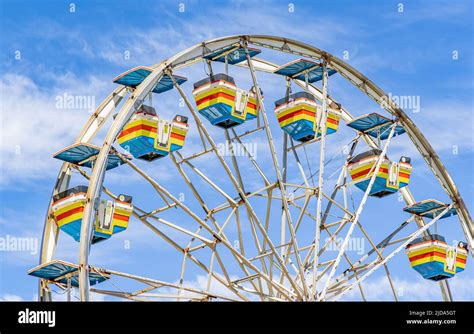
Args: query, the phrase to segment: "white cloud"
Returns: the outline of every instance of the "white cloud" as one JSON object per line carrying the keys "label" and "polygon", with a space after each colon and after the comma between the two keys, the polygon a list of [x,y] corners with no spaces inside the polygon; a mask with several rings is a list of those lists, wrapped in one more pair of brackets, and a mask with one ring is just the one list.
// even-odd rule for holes
{"label": "white cloud", "polygon": [[74,108],[72,109],[61,109],[56,106],[56,97],[66,94],[75,96],[86,94],[98,94],[101,90],[103,84],[96,77],[88,76],[86,80],[81,80],[71,73],[67,73],[55,79],[55,85],[49,89],[40,86],[29,77],[25,75],[6,73],[0,79],[0,90],[2,97],[0,126],[2,130],[0,144],[0,156],[2,172],[0,176],[0,185],[7,185],[13,182],[18,186],[32,179],[44,178],[55,174],[59,165],[58,161],[52,159],[52,154],[65,146],[70,145],[78,134],[81,127],[90,115],[88,110]]}
{"label": "white cloud", "polygon": [[[407,279],[395,277],[393,281],[397,294],[399,300],[404,301],[442,301],[439,283],[427,280],[420,277],[416,279]],[[383,300],[394,300],[393,294],[387,276],[383,276],[362,282],[363,290],[368,301]],[[456,276],[448,281],[453,295],[454,300],[474,300],[474,279],[466,276]],[[355,287],[345,295],[341,300],[361,300],[359,289]]]}
{"label": "white cloud", "polygon": [[6,293],[8,294],[4,294],[0,299],[0,301],[24,301],[24,299],[18,295],[10,294]]}
{"label": "white cloud", "polygon": [[[68,72],[62,75],[42,70],[41,78],[52,83],[48,88],[24,74],[4,74],[0,79],[0,89],[2,101],[0,156],[2,172],[0,176],[0,185],[18,185],[25,182],[54,176],[60,164],[51,157],[54,152],[72,143],[90,114],[83,110],[63,110],[55,108],[55,96],[65,93],[96,96],[96,105],[101,102],[99,97],[106,89],[111,87],[110,78],[103,78],[91,75],[78,75]],[[177,26],[162,26],[158,28],[116,30],[97,38],[99,42],[91,46],[80,32],[68,35],[82,44],[83,56],[100,58],[109,64],[129,67],[140,64],[150,65],[194,44],[217,36],[215,26],[220,27],[219,36],[237,33],[259,33],[290,36],[295,39],[308,40],[314,44],[331,45],[343,35],[360,33],[357,28],[344,22],[329,21],[320,17],[296,26],[291,20],[298,21],[299,14],[284,13],[278,8],[261,11],[255,10],[217,9],[206,16],[191,21],[186,14],[175,17]],[[436,150],[449,150],[456,144],[465,147],[472,147],[472,118],[470,106],[442,102],[432,107],[427,106],[420,114],[412,117],[431,141]],[[425,281],[415,281],[397,280],[397,285],[403,288],[405,298],[418,300],[439,299],[439,288]],[[383,299],[391,293],[388,283],[381,279],[366,282],[369,299]],[[453,293],[472,299],[473,279],[452,279]],[[139,164],[150,174],[159,176],[160,181],[170,181],[169,164]],[[136,181],[137,177],[130,177],[128,168],[111,172],[106,180],[116,185]],[[397,141],[393,148],[403,153],[393,155],[418,155],[417,151],[405,136],[404,140]],[[113,242],[116,250],[121,247],[122,237],[135,239],[150,232],[143,228],[130,230],[128,236],[124,234]],[[356,58],[357,67],[377,62],[386,65],[383,59],[376,55],[361,57]],[[198,148],[192,143],[198,140],[197,132],[194,127],[182,152],[197,152]],[[206,289],[207,276],[199,275],[186,284],[199,289]],[[70,241],[62,254],[75,260],[77,256],[76,244]],[[114,264],[114,259],[105,262],[108,253],[103,248],[94,254],[94,259],[101,263]],[[261,83],[269,92],[278,84],[266,75]],[[222,294],[229,294],[229,289],[214,281],[212,291]],[[263,165],[269,161],[268,150],[259,151],[258,163]],[[56,33],[62,28],[55,25],[47,31],[49,38],[63,38]],[[207,163],[204,168],[216,166],[215,159],[207,156],[200,161]],[[124,51],[130,51],[131,61],[124,60]],[[447,117],[447,110],[455,110],[456,117]],[[281,147],[280,136],[275,136],[275,146]],[[438,135],[441,123],[444,130],[442,136]],[[215,128],[209,127],[212,135],[218,133]],[[218,179],[220,175],[211,175],[213,179]],[[20,296],[4,295],[13,298]],[[265,28],[260,24],[265,21]]]}
{"label": "white cloud", "polygon": [[437,151],[452,150],[454,145],[472,150],[474,141],[474,135],[472,131],[474,119],[472,112],[472,105],[470,102],[466,103],[455,99],[451,100],[440,100],[426,106],[422,105],[422,109],[418,115],[412,117],[435,149]]}
{"label": "white cloud", "polygon": [[[286,5],[278,6],[264,4],[266,10],[261,10],[262,4],[244,4],[235,3],[229,6],[218,6],[214,9],[206,9],[206,15],[194,16],[191,11],[177,14],[166,11],[167,16],[173,19],[173,25],[160,24],[150,29],[117,29],[110,34],[103,36],[98,44],[98,55],[109,62],[121,65],[126,65],[131,63],[146,64],[154,64],[170,56],[174,53],[185,49],[203,41],[223,36],[238,34],[265,34],[279,36],[283,35],[302,40],[310,40],[315,44],[322,44],[331,45],[342,36],[350,34],[354,36],[362,33],[360,27],[354,22],[332,20],[330,17],[318,16],[309,21],[305,20],[302,8],[298,7],[294,13],[290,13]],[[128,50],[131,60],[126,60],[124,56]],[[299,24],[304,20],[305,24]],[[161,13],[164,9],[159,9]]]}

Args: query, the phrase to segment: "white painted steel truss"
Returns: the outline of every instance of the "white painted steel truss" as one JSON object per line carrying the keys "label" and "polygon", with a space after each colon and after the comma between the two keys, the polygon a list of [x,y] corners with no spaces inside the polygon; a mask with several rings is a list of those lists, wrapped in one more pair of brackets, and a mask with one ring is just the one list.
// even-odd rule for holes
{"label": "white painted steel truss", "polygon": [[[419,216],[411,216],[384,239],[375,241],[369,234],[361,218],[374,178],[359,203],[350,207],[352,183],[348,181],[347,163],[359,141],[370,148],[380,148],[384,157],[392,139],[396,124],[402,125],[452,202],[449,207],[456,208],[461,226],[469,246],[473,247],[474,226],[468,211],[454,183],[430,144],[406,114],[386,96],[384,92],[362,74],[333,55],[308,45],[280,37],[251,35],[220,38],[196,45],[152,67],[152,73],[133,91],[121,85],[98,107],[75,141],[89,143],[112,114],[118,111],[107,133],[91,173],[75,165],[63,163],[52,195],[67,189],[73,172],[79,172],[89,183],[81,230],[79,261],[79,300],[89,301],[91,292],[132,300],[257,300],[268,301],[291,300],[337,300],[356,286],[365,301],[362,282],[378,268],[383,267],[395,301],[398,295],[387,264],[409,241],[426,232],[438,219],[426,222]],[[230,156],[222,156],[209,129],[182,88],[174,82],[175,87],[186,105],[188,113],[196,124],[203,149],[185,157],[178,151],[170,154],[170,158],[197,204],[193,206],[179,200],[176,189],[167,189],[160,181],[146,173],[138,164],[121,156],[126,166],[139,175],[157,191],[157,207],[151,211],[143,210],[138,203],[134,203],[133,217],[182,255],[182,268],[173,283],[109,269],[105,269],[113,276],[142,283],[146,286],[136,291],[125,291],[118,286],[113,290],[90,287],[88,278],[91,233],[96,214],[94,204],[101,194],[117,198],[104,184],[107,156],[119,133],[162,76],[204,61],[203,56],[231,46],[247,47],[249,45],[286,53],[320,62],[323,68],[322,89],[306,82],[291,79],[294,83],[315,96],[322,104],[320,127],[325,128],[328,106],[337,102],[327,94],[328,80],[327,67],[336,69],[338,73],[390,113],[396,121],[390,129],[390,135],[382,147],[368,136],[358,132],[347,146],[351,148],[345,156],[336,184],[330,194],[325,192],[326,166],[330,161],[325,153],[326,136],[323,130],[320,138],[304,144],[295,144],[285,133],[282,150],[276,147],[259,87],[258,72],[272,73],[278,66],[267,61],[249,57],[237,66],[247,68],[255,88],[259,110],[254,129],[239,133],[238,128],[222,130],[228,144],[242,144],[242,139],[263,133],[265,140],[258,145],[264,145],[270,154],[270,162],[264,166],[243,145],[244,155],[236,156],[232,149]],[[59,231],[51,214],[51,203],[45,222],[40,263],[46,263],[54,259]],[[347,252],[347,245],[355,230],[370,244],[370,250],[356,258]],[[195,277],[186,277],[186,269],[191,264],[199,268],[207,278],[207,284],[197,288],[186,283]],[[220,177],[208,175],[199,167],[202,156],[211,157],[222,170]],[[51,300],[50,284],[68,290],[69,286],[40,280],[40,300]],[[188,221],[170,221],[159,216],[170,209],[178,210]],[[212,207],[202,193],[203,183],[223,202]],[[315,172],[305,166],[299,155],[313,149],[312,166],[319,166]],[[245,162],[259,181],[250,188],[244,177],[250,171],[241,169]],[[415,199],[407,186],[399,190],[407,205],[415,204]],[[444,281],[440,283],[443,300],[451,300],[448,283]],[[176,240],[164,231],[165,227],[187,238],[185,243]],[[342,105],[342,119],[346,124],[354,118]],[[292,176],[298,176],[299,183],[289,182],[290,166],[296,166]],[[416,232],[402,234],[410,224]],[[330,247],[335,242],[339,249],[331,254]],[[311,238],[301,234],[312,228]],[[221,178],[226,178],[226,187],[220,186]],[[382,159],[375,166],[374,176],[380,167]]]}

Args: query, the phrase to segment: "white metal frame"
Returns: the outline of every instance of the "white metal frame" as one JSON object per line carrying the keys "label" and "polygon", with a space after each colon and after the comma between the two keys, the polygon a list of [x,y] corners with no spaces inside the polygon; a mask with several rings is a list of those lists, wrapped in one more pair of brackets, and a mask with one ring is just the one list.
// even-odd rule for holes
{"label": "white metal frame", "polygon": [[[176,167],[204,210],[207,218],[202,218],[132,162],[126,161],[129,166],[153,186],[166,205],[151,212],[146,212],[135,206],[134,216],[150,229],[183,254],[183,267],[178,285],[109,270],[112,274],[137,280],[150,286],[145,290],[129,293],[90,289],[88,280],[89,266],[88,260],[96,203],[102,192],[115,197],[103,184],[108,153],[121,130],[162,76],[203,61],[203,55],[231,46],[246,46],[250,44],[323,62],[323,90],[303,81],[292,80],[324,103],[320,126],[325,129],[327,104],[335,101],[327,95],[327,67],[331,67],[396,118],[397,122],[404,127],[408,135],[452,201],[451,206],[456,208],[462,228],[471,249],[474,245],[474,226],[469,213],[455,185],[435,151],[408,116],[379,88],[362,74],[335,56],[306,44],[280,37],[255,35],[222,37],[193,46],[152,67],[152,72],[134,91],[120,86],[100,105],[83,128],[76,142],[89,142],[120,103],[124,102],[108,131],[90,175],[78,167],[63,163],[52,195],[68,188],[72,168],[90,180],[81,230],[79,262],[79,283],[80,300],[88,301],[90,291],[134,300],[161,298],[210,300],[214,298],[233,299],[225,296],[213,294],[210,288],[213,279],[227,287],[238,299],[247,300],[251,294],[261,300],[326,300],[339,298],[355,285],[359,287],[363,300],[364,294],[360,283],[370,272],[383,265],[389,278],[395,300],[397,299],[387,265],[390,256],[384,257],[382,252],[390,244],[376,245],[368,236],[359,219],[372,184],[373,178],[355,214],[348,210],[346,188],[341,182],[347,175],[344,167],[338,182],[344,194],[344,204],[337,203],[334,198],[323,193],[325,131],[321,133],[318,185],[312,189],[297,156],[294,144],[288,149],[293,151],[305,186],[292,185],[286,182],[286,143],[283,150],[285,157],[282,170],[279,165],[256,74],[260,71],[273,73],[277,65],[247,56],[247,61],[237,65],[249,68],[256,91],[259,108],[259,122],[255,131],[265,130],[272,158],[276,181],[272,182],[248,151],[246,154],[264,181],[265,187],[250,194],[245,192],[237,161],[233,155],[232,163],[235,173],[219,153],[215,143],[184,92],[175,82],[175,87],[181,95],[198,126],[204,151],[185,158],[178,152],[170,155]],[[214,153],[241,198],[234,199],[190,162],[200,155]],[[377,252],[377,259],[365,265],[361,264],[370,254],[353,263],[345,253],[346,242],[357,225]],[[183,168],[183,164],[189,167],[227,200],[225,204],[209,209]],[[58,231],[49,207],[43,234],[40,264],[53,260],[58,236]],[[318,260],[328,245],[319,245],[321,227],[333,240],[349,221],[350,227],[336,259],[324,262]],[[197,291],[183,285],[186,260],[191,260],[208,273],[208,288],[204,291]],[[158,213],[177,206],[200,226],[195,233],[158,217]],[[273,198],[282,202],[281,243],[276,246],[269,236],[270,206]],[[245,208],[258,254],[252,257],[246,256],[240,230],[240,206]],[[303,217],[313,219],[315,223],[315,238],[312,245],[299,246],[296,234]],[[218,247],[223,247],[232,254],[245,276],[232,281],[218,252]],[[156,227],[149,220],[171,227],[191,237],[188,247],[180,246]],[[241,250],[236,250],[227,238],[224,229],[233,216],[239,228]],[[267,197],[267,213],[263,220],[257,215],[249,200],[254,197]],[[192,255],[192,251],[207,246],[213,252],[209,268]],[[344,218],[337,223],[325,224],[327,214],[333,205],[344,212]],[[333,277],[343,256],[353,274]],[[40,280],[40,300],[52,300],[48,282]],[[286,195],[287,187],[303,189],[305,194],[290,201]],[[420,233],[424,233],[437,219],[426,225],[421,217],[413,216]],[[405,187],[399,190],[408,205],[416,202],[409,189]],[[231,210],[227,219],[220,225],[212,215],[227,209]],[[316,292],[316,283],[328,270],[330,273],[322,291]],[[177,294],[156,294],[149,291],[165,287],[177,289]],[[252,133],[237,134],[232,128],[233,138],[226,130],[226,141],[240,141],[241,137]],[[313,196],[317,201],[316,218],[308,212],[308,205]],[[451,300],[448,283],[441,282],[443,300]],[[377,143],[363,133],[356,140],[362,139],[371,147],[377,147]],[[342,106],[341,111],[343,120],[349,123],[353,118]],[[301,212],[294,222],[291,216],[290,207]],[[329,203],[323,215],[322,198],[328,199]],[[200,296],[182,297],[183,290]],[[394,131],[394,126],[383,150],[386,151]],[[308,281],[306,275],[309,267],[313,277]],[[200,234],[202,230],[211,235],[213,240]],[[288,239],[285,234],[285,224],[291,234]],[[391,243],[402,243],[407,237]],[[305,258],[301,258],[301,252],[308,252]],[[333,227],[338,227],[334,233],[328,230]],[[274,277],[275,272],[280,272],[279,278]],[[214,268],[219,268],[221,273],[217,274]],[[303,205],[296,202],[304,199]],[[253,263],[260,262],[260,268]]]}

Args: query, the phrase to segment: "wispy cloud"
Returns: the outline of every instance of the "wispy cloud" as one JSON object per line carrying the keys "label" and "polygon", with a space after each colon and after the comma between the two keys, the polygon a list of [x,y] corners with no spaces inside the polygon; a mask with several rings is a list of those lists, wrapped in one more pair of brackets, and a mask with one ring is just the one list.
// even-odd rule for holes
{"label": "wispy cloud", "polygon": [[[398,299],[402,301],[438,301],[442,300],[440,289],[438,283],[419,278],[415,279],[407,279],[395,277],[393,281],[396,291]],[[381,300],[394,300],[393,294],[387,277],[384,276],[372,279],[363,282],[362,284],[366,299],[370,301]],[[450,285],[453,295],[454,300],[460,301],[463,300],[474,300],[474,279],[466,276],[457,276],[449,280]],[[343,300],[359,300],[361,299],[359,290],[355,287],[343,297]]]}
{"label": "wispy cloud", "polygon": [[70,108],[58,107],[57,100],[67,94],[71,96],[79,96],[86,95],[98,101],[100,93],[103,89],[103,83],[92,76],[87,76],[84,81],[69,73],[55,79],[56,84],[52,87],[45,88],[40,86],[28,76],[6,73],[0,79],[0,90],[2,95],[1,134],[0,148],[2,171],[0,178],[0,184],[5,185],[13,181],[18,185],[23,184],[31,179],[43,178],[54,174],[60,163],[52,158],[52,154],[61,148],[70,145],[89,116],[90,111],[74,105]]}
{"label": "wispy cloud", "polygon": [[24,301],[24,299],[18,295],[10,294],[6,293],[8,294],[3,294],[1,298],[0,296],[0,301]]}

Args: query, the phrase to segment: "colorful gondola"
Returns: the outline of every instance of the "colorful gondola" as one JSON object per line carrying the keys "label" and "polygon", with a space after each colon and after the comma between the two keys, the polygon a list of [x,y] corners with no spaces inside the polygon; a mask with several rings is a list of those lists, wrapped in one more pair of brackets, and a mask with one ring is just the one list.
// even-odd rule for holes
{"label": "colorful gondola", "polygon": [[124,127],[117,140],[119,145],[131,153],[135,158],[150,161],[166,156],[171,152],[181,149],[184,145],[185,140],[188,130],[188,119],[186,116],[176,115],[172,121],[165,120],[158,117],[154,108],[143,104],[138,111],[132,116],[130,120]]}
{"label": "colorful gondola", "polygon": [[[401,157],[399,162],[392,162],[385,155],[373,185],[370,191],[369,195],[377,197],[383,197],[395,193],[401,188],[407,186],[410,180],[412,166],[408,157]],[[363,191],[367,190],[371,178],[374,172],[376,163],[382,151],[378,149],[373,149],[356,156],[349,161],[347,167],[355,186]]]}
{"label": "colorful gondola", "polygon": [[[317,138],[322,134],[319,128],[319,124],[322,110],[321,106],[318,106],[314,97],[310,94],[306,92],[299,92],[290,95],[275,102],[275,113],[281,128],[292,137],[293,140],[304,142],[314,139],[318,128]],[[332,109],[328,109],[326,127],[326,136],[335,133],[338,129],[340,118],[340,113]]]}
{"label": "colorful gondola", "polygon": [[467,245],[461,242],[456,246],[450,246],[446,243],[445,238],[439,235],[434,234],[416,239],[406,246],[406,253],[409,259],[412,268],[422,275],[423,278],[435,281],[438,281],[450,278],[460,272],[464,271],[466,264],[468,254]]}
{"label": "colorful gondola", "polygon": [[241,124],[248,120],[253,119],[257,117],[257,104],[256,95],[253,90],[247,91],[237,87],[233,78],[225,74],[220,74],[212,75],[195,83],[194,86],[193,95],[197,106],[198,112],[202,115],[213,125],[225,128],[230,128]]}
{"label": "colorful gondola", "polygon": [[[57,224],[60,229],[71,236],[75,241],[79,241],[84,209],[86,201],[87,186],[77,186],[53,196],[52,213]],[[109,238],[114,234],[121,232],[127,229],[130,216],[133,210],[132,199],[130,196],[120,195],[118,200],[102,200],[99,206],[98,215],[95,222],[94,229],[92,244]]]}

